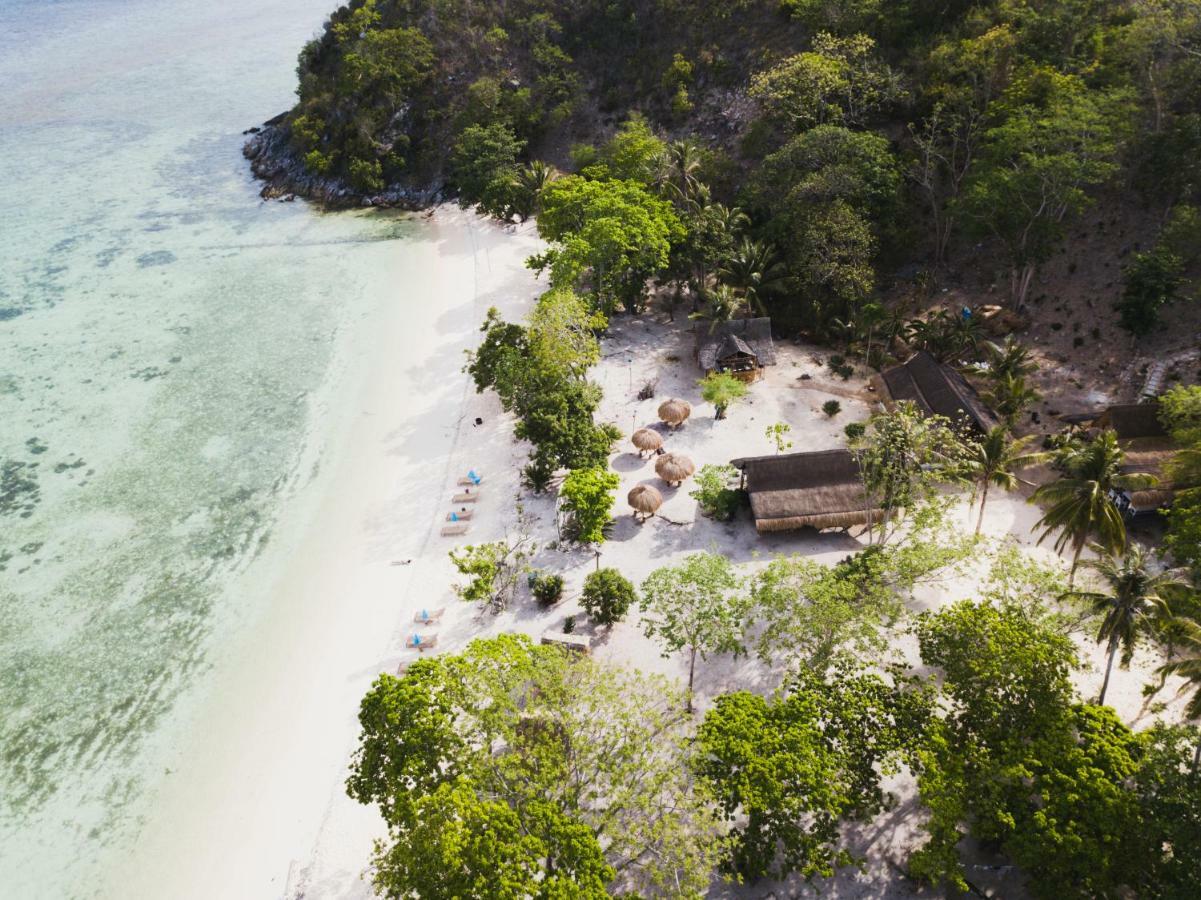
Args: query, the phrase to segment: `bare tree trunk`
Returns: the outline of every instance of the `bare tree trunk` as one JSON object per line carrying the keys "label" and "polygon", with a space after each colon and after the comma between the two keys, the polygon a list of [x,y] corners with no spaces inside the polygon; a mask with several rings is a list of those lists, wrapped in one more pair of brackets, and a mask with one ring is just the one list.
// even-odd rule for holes
{"label": "bare tree trunk", "polygon": [[974,534],[978,537],[981,532],[984,515],[989,489],[989,483],[986,481],[983,487],[978,517]]}
{"label": "bare tree trunk", "polygon": [[1084,547],[1084,540],[1076,544],[1069,575],[1069,590],[1074,589],[1074,580],[1082,551]]}
{"label": "bare tree trunk", "polygon": [[686,709],[689,714],[693,713],[693,689],[695,666],[695,661],[697,652],[695,646],[692,646],[690,654],[690,658],[688,687],[686,705]]}
{"label": "bare tree trunk", "polygon": [[1118,644],[1116,635],[1110,638],[1110,643],[1106,671],[1098,702],[1099,705],[1103,705],[1104,703],[1110,679],[1112,668]]}
{"label": "bare tree trunk", "polygon": [[1201,740],[1199,740],[1195,750],[1192,765],[1192,776],[1195,777],[1198,771],[1198,766],[1201,761]]}

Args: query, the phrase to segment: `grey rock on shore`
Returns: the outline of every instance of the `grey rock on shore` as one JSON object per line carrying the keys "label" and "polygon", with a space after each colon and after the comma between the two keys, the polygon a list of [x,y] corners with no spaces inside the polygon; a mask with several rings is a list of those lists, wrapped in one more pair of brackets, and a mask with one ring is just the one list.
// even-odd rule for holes
{"label": "grey rock on shore", "polygon": [[285,112],[266,122],[259,128],[247,129],[249,137],[243,147],[243,155],[249,160],[251,169],[256,178],[265,183],[259,194],[264,199],[289,200],[299,196],[333,208],[369,206],[421,210],[437,204],[443,199],[443,184],[437,183],[417,188],[393,184],[384,191],[368,195],[354,189],[339,179],[318,176],[308,171],[289,144],[286,131],[280,127],[286,116]]}

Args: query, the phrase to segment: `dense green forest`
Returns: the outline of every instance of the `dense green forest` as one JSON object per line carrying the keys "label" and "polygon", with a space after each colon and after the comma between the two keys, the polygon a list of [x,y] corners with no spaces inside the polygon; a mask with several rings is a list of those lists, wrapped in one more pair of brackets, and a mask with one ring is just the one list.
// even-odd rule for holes
{"label": "dense green forest", "polygon": [[[971,374],[1001,421],[985,435],[962,436],[906,404],[845,427],[873,505],[889,511],[856,553],[833,565],[782,556],[750,575],[716,551],[694,553],[634,584],[614,568],[589,573],[580,602],[594,625],[608,629],[638,609],[644,636],[687,661],[687,688],[506,635],[381,676],[361,706],[362,737],[347,786],[354,799],[379,806],[390,831],[373,858],[376,891],[392,897],[703,897],[714,880],[821,879],[859,861],[845,830],[892,812],[889,774],[913,774],[918,839],[904,858],[904,877],[945,892],[972,891],[963,842],[1019,867],[1031,897],[1195,897],[1201,873],[1201,745],[1195,724],[1131,728],[1104,701],[1141,640],[1163,654],[1150,699],[1172,674],[1186,679],[1189,722],[1201,721],[1201,389],[1188,371],[1160,398],[1162,422],[1180,449],[1165,475],[1178,487],[1157,560],[1129,536],[1111,495],[1138,482],[1113,431],[1035,434],[1034,341],[986,341],[980,316],[939,302],[935,291],[967,274],[1016,314],[1043,302],[1040,274],[1099,233],[1113,245],[1108,297],[1057,297],[1080,357],[1104,343],[1094,300],[1108,303],[1129,347],[1195,299],[1201,248],[1201,0],[573,0],[354,0],[301,52],[297,106],[252,139],[248,154],[277,188],[352,203],[430,202],[446,196],[504,221],[535,219],[546,250],[528,261],[551,284],[521,325],[490,311],[466,367],[479,391],[493,390],[531,451],[523,480],[536,495],[558,486],[557,545],[603,543],[620,479],[607,468],[619,430],[596,420],[603,394],[589,376],[611,317],[657,308],[715,322],[767,312],[779,337],[800,334],[838,350],[826,362],[844,380],[920,349]],[[529,574],[530,596],[552,604],[564,593],[563,573],[532,571],[533,537],[456,549],[459,597],[498,613]],[[1011,546],[986,552],[979,531],[989,497],[1018,488],[1020,470],[1047,463],[1055,474],[1032,493],[1044,514],[1034,528],[1071,566],[1038,565]],[[698,658],[749,653],[780,677],[779,690],[723,692],[695,716],[692,675]],[[965,601],[909,616],[915,586],[969,561],[988,570]],[[704,465],[689,496],[713,519],[735,519],[744,498],[728,465]],[[1095,703],[1076,687],[1086,664],[1072,633],[1106,644],[1106,677]],[[719,416],[749,390],[727,373],[697,383]],[[972,538],[947,527],[953,486],[979,505]],[[876,665],[903,629],[915,638],[920,669]],[[791,445],[783,422],[769,427],[781,452]]]}
{"label": "dense green forest", "polygon": [[[1119,209],[1150,211],[1162,231],[1128,261],[1120,304],[1124,327],[1139,335],[1154,327],[1160,308],[1187,293],[1201,238],[1201,219],[1194,204],[1201,181],[1201,5],[1195,0],[933,0],[830,2],[819,0],[740,0],[720,4],[675,0],[469,2],[465,0],[357,0],[339,9],[300,56],[298,102],[279,127],[308,177],[359,196],[384,195],[401,186],[445,184],[465,201],[507,219],[542,211],[542,189],[566,171],[592,182],[624,181],[624,213],[641,208],[652,229],[622,236],[651,246],[607,275],[608,303],[636,308],[647,276],[690,287],[697,301],[723,266],[756,277],[757,298],[783,322],[827,336],[836,321],[854,320],[887,274],[906,264],[940,265],[953,250],[985,242],[1008,275],[1008,294],[1016,306],[1028,299],[1035,272],[1061,248],[1074,220],[1101,195],[1120,198]],[[572,189],[571,229],[590,216],[578,212],[585,188]],[[671,203],[674,219],[640,197],[643,192]],[[799,295],[804,303],[772,304],[775,297]],[[582,250],[573,264],[595,273]]]}

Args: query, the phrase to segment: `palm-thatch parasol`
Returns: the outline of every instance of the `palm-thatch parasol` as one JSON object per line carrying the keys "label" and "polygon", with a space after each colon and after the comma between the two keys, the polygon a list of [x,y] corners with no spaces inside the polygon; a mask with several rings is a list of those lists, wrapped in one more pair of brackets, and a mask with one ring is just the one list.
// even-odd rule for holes
{"label": "palm-thatch parasol", "polygon": [[645,452],[659,450],[663,445],[663,438],[659,433],[649,428],[641,428],[633,433],[631,440],[634,445],[639,451],[640,456]]}
{"label": "palm-thatch parasol", "polygon": [[672,398],[659,405],[658,412],[659,418],[674,429],[680,426],[691,416],[691,405],[683,400]]}
{"label": "palm-thatch parasol", "polygon": [[674,486],[679,484],[687,478],[693,475],[695,471],[695,465],[689,457],[680,454],[668,453],[658,458],[655,465],[656,473],[665,481]]}
{"label": "palm-thatch parasol", "polygon": [[635,511],[636,518],[639,514],[645,516],[653,516],[663,503],[663,496],[654,486],[641,484],[634,487],[628,494],[628,503]]}

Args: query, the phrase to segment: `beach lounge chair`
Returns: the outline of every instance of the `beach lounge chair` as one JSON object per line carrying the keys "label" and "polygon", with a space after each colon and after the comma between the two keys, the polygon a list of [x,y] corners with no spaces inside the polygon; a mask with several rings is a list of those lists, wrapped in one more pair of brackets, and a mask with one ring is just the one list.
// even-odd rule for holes
{"label": "beach lounge chair", "polygon": [[544,645],[558,646],[582,655],[589,655],[591,643],[589,637],[582,635],[554,632],[546,632],[541,635],[540,643]]}
{"label": "beach lounge chair", "polygon": [[413,633],[406,638],[405,646],[411,649],[417,649],[422,652],[437,647],[438,633],[428,634]]}
{"label": "beach lounge chair", "polygon": [[472,468],[465,477],[459,479],[458,484],[461,486],[477,486],[481,484],[483,478]]}
{"label": "beach lounge chair", "polygon": [[453,511],[447,514],[447,521],[452,522],[463,522],[470,521],[473,515],[472,511],[464,509],[461,510]]}
{"label": "beach lounge chair", "polygon": [[452,502],[457,503],[470,503],[477,502],[480,496],[478,491],[474,493],[466,492],[458,494],[452,497]]}
{"label": "beach lounge chair", "polygon": [[422,609],[415,613],[413,621],[419,624],[427,624],[439,622],[445,611],[445,607],[434,609]]}
{"label": "beach lounge chair", "polygon": [[468,523],[464,522],[456,522],[444,526],[441,530],[442,536],[456,536],[466,534],[470,527]]}

